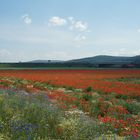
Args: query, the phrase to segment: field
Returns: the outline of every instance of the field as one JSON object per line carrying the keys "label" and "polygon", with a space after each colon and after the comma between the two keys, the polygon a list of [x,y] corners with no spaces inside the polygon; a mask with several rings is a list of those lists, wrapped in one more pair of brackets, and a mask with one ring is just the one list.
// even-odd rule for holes
{"label": "field", "polygon": [[128,69],[112,70],[70,70],[0,70],[0,139],[14,140],[18,139],[45,140],[88,140],[105,139],[109,140],[111,139],[115,140],[128,139],[139,139],[140,135],[140,70],[126,70]]}
{"label": "field", "polygon": [[[139,80],[140,76],[140,70],[2,70],[0,72],[0,76],[16,77],[28,80],[43,82],[49,82],[49,84],[60,86],[64,86],[77,88],[81,88],[83,89],[90,86],[97,90],[104,92],[114,92],[120,94],[125,94],[140,95],[140,87],[137,81]],[[128,78],[132,78],[132,80],[131,80]]]}

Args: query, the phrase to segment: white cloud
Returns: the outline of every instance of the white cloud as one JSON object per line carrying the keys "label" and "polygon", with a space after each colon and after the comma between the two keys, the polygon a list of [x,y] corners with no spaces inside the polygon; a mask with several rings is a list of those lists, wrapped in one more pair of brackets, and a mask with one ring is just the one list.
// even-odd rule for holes
{"label": "white cloud", "polygon": [[90,32],[90,30],[88,28],[88,24],[87,23],[80,20],[78,21],[79,20],[75,20],[75,18],[71,16],[70,17],[64,18],[57,16],[53,16],[55,17],[51,17],[49,20],[48,25],[51,26],[62,26],[66,24],[68,25],[70,30],[72,30],[80,32]]}
{"label": "white cloud", "polygon": [[75,23],[75,28],[80,31],[84,31],[87,30],[87,26],[88,28],[87,23],[83,23],[82,21],[79,21]]}
{"label": "white cloud", "polygon": [[58,26],[62,26],[66,24],[67,22],[68,21],[63,18],[59,17],[54,16],[56,17],[54,17],[50,18],[49,23],[49,25]]}
{"label": "white cloud", "polygon": [[26,14],[22,16],[22,19],[25,24],[31,24],[32,22],[32,21],[31,17],[27,14]]}
{"label": "white cloud", "polygon": [[88,24],[86,22],[80,21],[73,21],[72,25],[70,26],[70,30],[73,30],[74,29],[81,32],[89,30],[88,29]]}

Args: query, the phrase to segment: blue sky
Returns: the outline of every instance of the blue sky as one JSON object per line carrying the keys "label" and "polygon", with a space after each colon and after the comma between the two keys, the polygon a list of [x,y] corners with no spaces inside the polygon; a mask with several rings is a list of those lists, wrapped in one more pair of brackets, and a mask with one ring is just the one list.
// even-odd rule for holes
{"label": "blue sky", "polygon": [[132,56],[140,54],[140,0],[1,0],[0,3],[0,62],[9,62],[28,61],[38,59],[54,59],[65,60],[78,58],[87,57],[98,55],[109,55]]}

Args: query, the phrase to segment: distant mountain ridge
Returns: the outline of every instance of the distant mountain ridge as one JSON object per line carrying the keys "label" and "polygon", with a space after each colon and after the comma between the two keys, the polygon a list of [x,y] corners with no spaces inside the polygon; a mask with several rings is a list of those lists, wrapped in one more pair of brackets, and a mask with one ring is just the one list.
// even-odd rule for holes
{"label": "distant mountain ridge", "polygon": [[125,64],[136,63],[140,63],[140,55],[131,57],[117,56],[116,56],[100,55],[99,56],[91,57],[84,58],[80,59],[76,59],[68,61],[69,62],[79,63],[83,63],[98,64]]}
{"label": "distant mountain ridge", "polygon": [[57,60],[37,60],[25,62],[18,62],[10,63],[6,62],[0,63],[0,68],[23,68],[33,68],[37,69],[44,68],[53,68],[57,69],[62,68],[81,68],[79,69],[88,68],[140,68],[140,55],[135,56],[131,57],[116,56],[100,55],[98,56],[90,57],[78,59],[69,60],[65,61]]}
{"label": "distant mountain ridge", "polygon": [[37,60],[26,62],[24,63],[29,63],[33,65],[38,65],[42,66],[43,65],[50,66],[54,66],[59,67],[59,66],[76,67],[103,67],[107,68],[105,67],[116,68],[114,67],[118,68],[121,68],[126,67],[126,68],[130,67],[131,68],[136,67],[140,67],[140,55],[135,56],[131,57],[119,56],[114,56],[102,55],[98,55],[98,56],[83,58],[79,59],[75,59],[66,61],[56,60]]}
{"label": "distant mountain ridge", "polygon": [[75,59],[66,61],[56,60],[37,60],[26,62],[29,63],[82,63],[97,64],[140,64],[140,55],[135,56],[131,57],[119,56],[115,56],[101,55],[97,55],[99,56],[89,57],[79,59]]}

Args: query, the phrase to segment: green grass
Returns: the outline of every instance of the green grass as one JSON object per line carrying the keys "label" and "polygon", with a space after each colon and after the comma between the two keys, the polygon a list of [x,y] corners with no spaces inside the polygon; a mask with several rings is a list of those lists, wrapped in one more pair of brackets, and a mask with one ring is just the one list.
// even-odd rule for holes
{"label": "green grass", "polygon": [[66,66],[44,66],[44,64],[42,65],[37,66],[36,64],[28,65],[27,66],[23,64],[23,65],[19,63],[20,64],[16,63],[18,64],[9,63],[5,63],[5,64],[0,63],[0,70],[22,70],[26,69],[24,70],[29,69],[44,69],[48,70],[46,69],[58,70],[56,69],[60,70],[58,69],[62,70],[60,69],[66,70],[70,70],[72,69],[77,70],[75,69],[80,70],[114,70],[125,69],[123,70],[128,69],[130,69],[139,70],[140,68],[100,68],[96,67],[80,66],[70,66],[72,67]]}
{"label": "green grass", "polygon": [[124,77],[117,79],[117,81],[121,82],[125,82],[137,84],[140,84],[140,77],[138,78],[133,77],[127,78],[122,78]]}
{"label": "green grass", "polygon": [[49,69],[52,70],[58,70],[56,69],[60,70],[62,69],[63,70],[71,70],[72,69],[77,70],[75,69],[80,70],[93,70],[98,68],[81,67],[19,67],[21,68],[17,67],[0,67],[0,70],[24,70],[28,69],[26,70],[31,69],[31,70],[34,69],[39,69],[44,70],[42,69],[46,70],[44,69],[49,70]]}
{"label": "green grass", "polygon": [[108,81],[112,81],[117,82],[115,81],[127,83],[140,84],[140,76],[139,78],[131,77],[120,77],[122,78],[110,79],[104,79]]}

